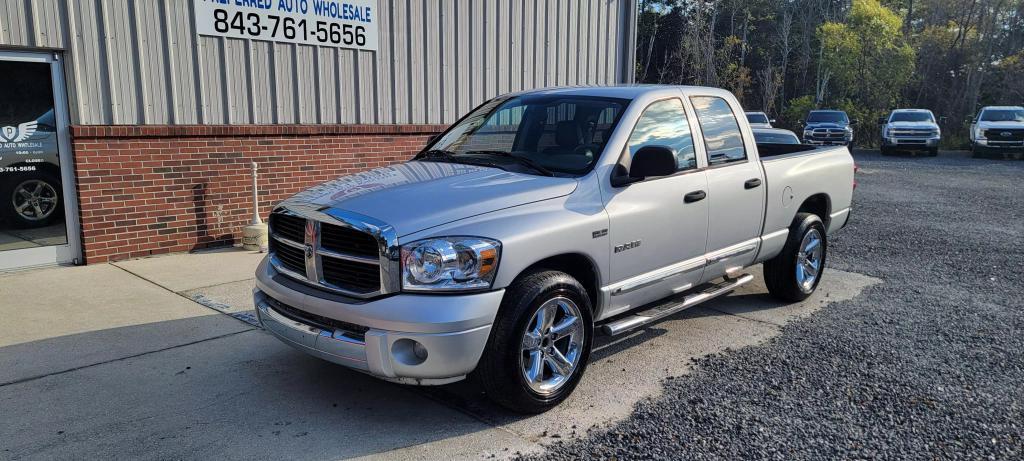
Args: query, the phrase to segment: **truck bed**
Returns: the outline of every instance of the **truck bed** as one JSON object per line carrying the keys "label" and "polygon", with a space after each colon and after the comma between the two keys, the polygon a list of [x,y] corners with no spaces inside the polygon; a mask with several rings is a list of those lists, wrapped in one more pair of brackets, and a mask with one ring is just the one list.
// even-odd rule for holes
{"label": "truck bed", "polygon": [[805,144],[786,144],[760,143],[757,146],[760,158],[765,159],[771,157],[797,153],[803,153],[815,150],[820,146],[809,145]]}

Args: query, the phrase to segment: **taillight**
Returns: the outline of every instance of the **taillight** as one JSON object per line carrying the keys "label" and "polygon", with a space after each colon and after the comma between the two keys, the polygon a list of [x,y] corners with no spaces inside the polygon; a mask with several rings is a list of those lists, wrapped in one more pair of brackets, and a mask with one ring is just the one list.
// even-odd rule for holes
{"label": "taillight", "polygon": [[857,187],[856,175],[859,170],[859,167],[855,162],[853,166],[854,173],[854,177],[852,185],[854,191]]}

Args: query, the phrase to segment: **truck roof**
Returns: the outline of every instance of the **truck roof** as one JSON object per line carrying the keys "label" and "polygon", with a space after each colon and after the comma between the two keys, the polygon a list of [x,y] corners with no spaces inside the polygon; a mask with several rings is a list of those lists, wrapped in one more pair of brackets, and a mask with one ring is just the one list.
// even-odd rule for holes
{"label": "truck roof", "polygon": [[1024,107],[1020,106],[985,106],[978,111],[991,110],[1024,110]]}
{"label": "truck roof", "polygon": [[931,111],[927,109],[904,108],[903,108],[899,109],[895,109],[891,112],[925,112],[930,113]]}
{"label": "truck roof", "polygon": [[710,87],[675,85],[659,85],[638,84],[634,85],[594,86],[552,87],[529,90],[513,93],[518,95],[533,94],[590,96],[598,96],[631,99],[650,93],[673,89],[677,89],[686,92],[696,92],[714,95],[730,95],[733,94],[723,89]]}

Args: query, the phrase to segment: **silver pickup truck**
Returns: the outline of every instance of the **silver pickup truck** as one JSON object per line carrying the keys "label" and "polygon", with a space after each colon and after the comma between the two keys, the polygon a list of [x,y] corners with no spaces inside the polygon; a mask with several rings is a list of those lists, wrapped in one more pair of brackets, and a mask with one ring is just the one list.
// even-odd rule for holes
{"label": "silver pickup truck", "polygon": [[848,223],[854,186],[854,162],[846,147],[769,144],[757,146],[740,105],[729,91],[703,87],[630,86],[620,87],[547,89],[500,96],[481,105],[445,131],[411,161],[343,177],[302,192],[278,205],[270,215],[271,252],[258,268],[255,301],[261,325],[285,342],[312,355],[394,382],[423,385],[447,384],[474,374],[491,399],[518,412],[540,412],[558,404],[572,392],[586,368],[594,334],[619,335],[728,292],[754,279],[744,268],[761,263],[770,294],[786,301],[800,301],[814,292],[825,268],[828,236]]}

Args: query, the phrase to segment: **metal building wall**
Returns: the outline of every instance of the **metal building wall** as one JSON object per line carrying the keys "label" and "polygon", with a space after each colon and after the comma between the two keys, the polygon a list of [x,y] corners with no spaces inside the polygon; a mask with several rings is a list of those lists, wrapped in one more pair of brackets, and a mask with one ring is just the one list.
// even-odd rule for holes
{"label": "metal building wall", "polygon": [[63,49],[65,53],[72,118],[74,124],[311,124],[354,123],[389,124],[450,123],[487,98],[519,89],[561,85],[622,83],[631,79],[633,0],[379,0],[381,44],[377,52],[196,36],[191,0],[5,0],[0,3],[0,46]]}

